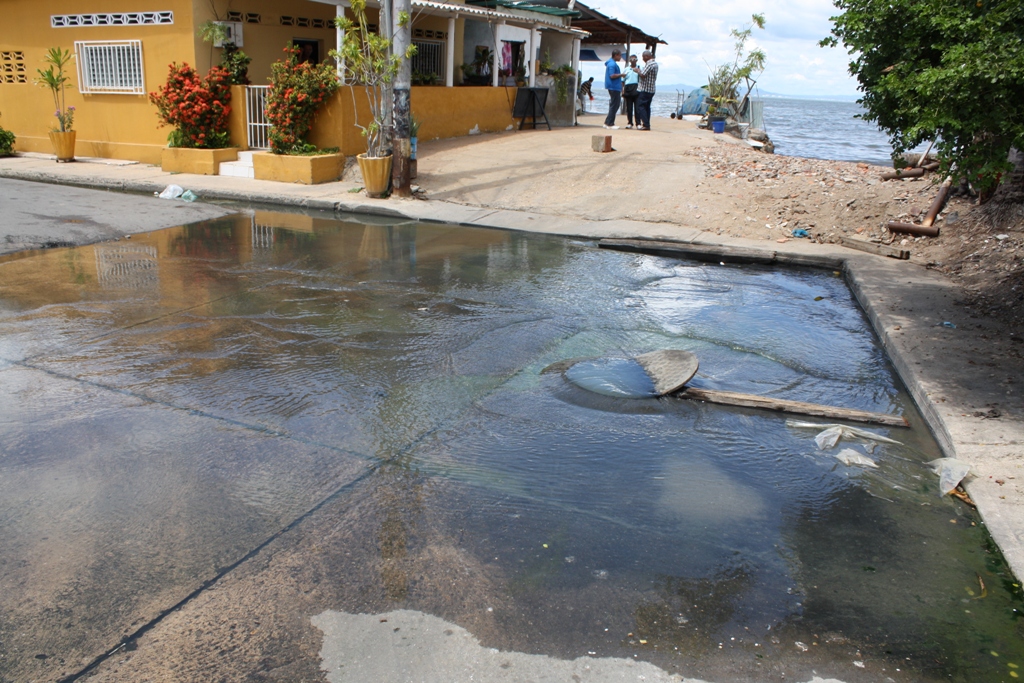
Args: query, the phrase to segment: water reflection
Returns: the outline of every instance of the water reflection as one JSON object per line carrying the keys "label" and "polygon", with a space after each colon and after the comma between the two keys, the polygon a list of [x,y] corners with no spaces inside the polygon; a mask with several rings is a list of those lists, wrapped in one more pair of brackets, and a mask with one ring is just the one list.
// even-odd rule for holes
{"label": "water reflection", "polygon": [[[0,606],[15,636],[1,638],[0,677],[21,680],[71,672],[264,545],[276,561],[246,564],[249,579],[222,587],[232,608],[290,614],[299,622],[328,608],[355,613],[419,608],[456,621],[493,646],[574,658],[592,651],[701,672],[700,659],[755,678],[759,653],[786,668],[798,661],[846,676],[849,654],[836,648],[799,653],[790,644],[827,631],[880,661],[927,656],[940,663],[914,669],[918,679],[992,674],[981,645],[998,642],[1003,657],[1023,655],[1011,613],[1021,602],[1002,582],[1006,568],[987,551],[973,515],[934,495],[922,463],[937,456],[935,444],[918,428],[874,452],[879,471],[854,472],[814,446],[813,432],[786,429],[784,417],[666,398],[627,400],[588,392],[543,368],[569,358],[628,357],[662,347],[692,350],[702,362],[694,384],[917,417],[842,281],[827,273],[717,267],[599,251],[588,245],[535,235],[383,221],[360,222],[260,211],[80,249],[55,250],[0,262],[0,466]],[[301,650],[282,627],[232,658],[195,659],[241,672]],[[772,645],[767,627],[790,638],[788,646],[758,652],[716,646],[758,628],[759,647]],[[959,601],[980,575],[989,589],[984,600]],[[877,631],[902,634],[898,649]],[[228,632],[226,617],[202,615]]]}

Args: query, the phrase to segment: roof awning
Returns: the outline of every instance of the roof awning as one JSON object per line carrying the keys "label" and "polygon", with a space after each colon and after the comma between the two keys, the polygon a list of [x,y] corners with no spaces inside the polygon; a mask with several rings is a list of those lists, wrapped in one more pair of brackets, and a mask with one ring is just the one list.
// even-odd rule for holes
{"label": "roof awning", "polygon": [[652,48],[656,45],[668,45],[660,37],[651,35],[642,29],[606,15],[580,2],[570,2],[570,0],[528,0],[530,4],[547,6],[577,13],[579,17],[572,19],[572,27],[588,32],[590,36],[582,41],[584,45],[590,44],[599,45],[644,45]]}
{"label": "roof awning", "polygon": [[641,29],[614,18],[609,17],[597,11],[577,2],[574,7],[581,13],[581,17],[572,21],[573,27],[584,30],[591,34],[583,43],[606,44],[627,44],[653,46],[658,44],[667,45],[667,42],[658,37],[650,35]]}
{"label": "roof awning", "polygon": [[[581,29],[564,24],[564,17],[569,16],[563,11],[540,11],[541,8],[529,8],[520,3],[510,2],[507,6],[509,11],[503,11],[470,4],[459,4],[437,0],[410,0],[416,15],[455,17],[460,16],[485,21],[501,22],[528,27],[533,27],[576,35],[584,41],[588,34]],[[348,7],[348,0],[310,0],[317,3]],[[367,0],[367,6],[376,8],[380,6],[380,0]]]}

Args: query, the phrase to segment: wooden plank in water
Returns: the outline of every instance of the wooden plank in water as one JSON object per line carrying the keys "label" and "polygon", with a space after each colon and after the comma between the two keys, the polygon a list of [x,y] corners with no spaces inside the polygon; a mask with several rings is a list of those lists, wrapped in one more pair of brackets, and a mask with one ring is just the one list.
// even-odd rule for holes
{"label": "wooden plank in water", "polygon": [[887,245],[870,242],[847,237],[841,237],[840,239],[842,246],[858,250],[901,260],[906,260],[910,258],[910,251],[906,249],[900,249]]}
{"label": "wooden plank in water", "polygon": [[688,399],[705,401],[711,403],[769,410],[859,422],[878,424],[897,427],[909,427],[909,423],[901,416],[869,412],[754,395],[705,389],[685,388],[674,396]]}

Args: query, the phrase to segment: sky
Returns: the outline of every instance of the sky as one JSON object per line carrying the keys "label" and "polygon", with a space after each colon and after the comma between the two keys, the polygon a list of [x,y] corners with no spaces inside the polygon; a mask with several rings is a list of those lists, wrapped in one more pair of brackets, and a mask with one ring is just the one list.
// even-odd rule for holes
{"label": "sky", "polygon": [[[760,89],[773,93],[800,96],[857,96],[856,82],[848,73],[849,57],[844,48],[820,48],[818,42],[831,33],[830,17],[839,13],[830,0],[759,0],[755,2],[731,0],[590,0],[588,6],[633,25],[668,42],[658,47],[659,83],[701,85],[706,82],[708,67],[732,61],[734,41],[729,34],[732,28],[742,28],[751,23],[751,13],[763,13],[766,20],[765,31],[755,28],[747,46],[759,46],[767,54],[767,67],[757,83]],[[603,81],[603,67],[585,62],[584,77],[595,76],[598,82]]]}

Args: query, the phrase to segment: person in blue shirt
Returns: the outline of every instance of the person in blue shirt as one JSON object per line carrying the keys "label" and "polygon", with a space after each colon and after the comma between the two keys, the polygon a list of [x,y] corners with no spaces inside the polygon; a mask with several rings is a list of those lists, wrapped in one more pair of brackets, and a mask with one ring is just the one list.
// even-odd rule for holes
{"label": "person in blue shirt", "polygon": [[628,122],[626,128],[632,130],[634,123],[634,112],[636,112],[636,121],[639,126],[641,121],[639,111],[636,107],[638,95],[639,75],[640,71],[637,65],[637,57],[634,55],[630,55],[622,77],[623,88],[622,97],[625,103],[625,110]]}
{"label": "person in blue shirt", "polygon": [[611,58],[605,64],[606,69],[605,78],[605,87],[608,92],[610,101],[608,114],[605,121],[604,128],[609,129],[619,129],[615,124],[615,118],[620,105],[622,88],[622,75],[618,63],[622,51],[616,48],[612,53]]}

